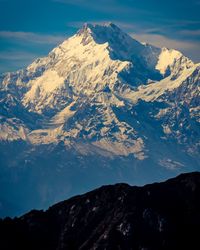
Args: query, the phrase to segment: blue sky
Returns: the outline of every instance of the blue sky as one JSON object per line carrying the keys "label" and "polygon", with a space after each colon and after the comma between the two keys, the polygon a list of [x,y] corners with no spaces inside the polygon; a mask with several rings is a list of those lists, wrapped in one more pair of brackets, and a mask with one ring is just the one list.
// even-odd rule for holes
{"label": "blue sky", "polygon": [[36,58],[45,55],[60,42],[77,31],[77,30],[84,22],[106,22],[110,21],[115,23],[132,36],[138,40],[151,43],[158,46],[165,46],[171,48],[175,48],[180,50],[196,62],[200,62],[200,0],[135,0],[39,0],[0,0],[0,72],[11,71],[21,68],[27,65]]}

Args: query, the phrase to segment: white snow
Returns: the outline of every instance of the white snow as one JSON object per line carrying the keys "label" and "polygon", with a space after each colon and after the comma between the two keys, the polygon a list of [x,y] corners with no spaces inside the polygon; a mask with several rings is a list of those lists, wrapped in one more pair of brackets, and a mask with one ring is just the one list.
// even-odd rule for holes
{"label": "white snow", "polygon": [[75,101],[73,102],[62,110],[62,111],[55,115],[52,119],[50,123],[52,123],[54,125],[59,125],[63,124],[76,113],[76,111],[72,111],[71,108],[75,103]]}
{"label": "white snow", "polygon": [[159,56],[158,62],[156,66],[156,70],[157,68],[161,73],[162,74],[164,75],[166,72],[167,68],[174,64],[175,60],[181,59],[180,58],[182,55],[179,51],[171,49],[170,50],[166,48],[163,48]]}
{"label": "white snow", "polygon": [[143,85],[139,86],[137,90],[135,91],[129,91],[128,93],[122,94],[122,97],[131,101],[134,103],[137,103],[139,99],[144,100],[147,102],[151,102],[154,101],[163,95],[167,91],[172,91],[180,86],[187,78],[191,76],[191,74],[200,66],[197,64],[192,67],[188,69],[184,69],[186,70],[178,77],[174,81],[171,76],[169,76],[158,82],[152,83],[153,84]]}
{"label": "white snow", "polygon": [[38,101],[38,99],[44,100],[47,102],[46,98],[48,98],[48,94],[54,91],[63,86],[64,82],[64,78],[58,75],[58,73],[54,70],[47,70],[42,76],[30,81],[28,85],[30,86],[30,90],[26,93],[23,99],[23,103],[25,106],[29,104],[27,103],[34,103]]}

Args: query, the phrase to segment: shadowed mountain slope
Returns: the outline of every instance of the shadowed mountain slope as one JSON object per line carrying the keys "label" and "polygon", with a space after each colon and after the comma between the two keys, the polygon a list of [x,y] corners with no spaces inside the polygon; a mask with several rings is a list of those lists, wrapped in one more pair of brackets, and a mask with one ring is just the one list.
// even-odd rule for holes
{"label": "shadowed mountain slope", "polygon": [[141,187],[131,186],[124,184],[119,184],[102,187],[86,194],[74,197],[66,201],[61,202],[51,207],[46,212],[34,210],[19,218],[11,219],[7,218],[0,222],[0,243],[1,249],[6,250],[16,249],[59,250],[90,250],[94,249],[101,250],[114,250],[118,249],[129,250],[158,250],[198,249],[200,246],[199,238],[200,216],[200,172],[192,172],[194,173],[183,174],[175,178],[162,183],[157,183]]}

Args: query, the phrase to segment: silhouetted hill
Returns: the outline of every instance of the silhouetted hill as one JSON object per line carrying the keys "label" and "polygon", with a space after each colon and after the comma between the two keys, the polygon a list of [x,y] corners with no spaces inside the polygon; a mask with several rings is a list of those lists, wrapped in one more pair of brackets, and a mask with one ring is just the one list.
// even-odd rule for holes
{"label": "silhouetted hill", "polygon": [[77,196],[65,201],[59,203],[51,207],[46,211],[38,211],[34,210],[19,218],[11,219],[7,218],[0,221],[0,248],[3,250],[9,249],[50,250],[73,250],[77,249],[86,250],[98,249],[115,250],[119,249],[128,250],[158,250],[167,249],[171,250],[196,249],[200,249],[199,231],[200,227],[200,172],[194,172],[187,174],[183,174],[175,178],[162,183],[157,183],[140,187],[133,187],[126,184],[120,184],[105,186],[83,195]]}

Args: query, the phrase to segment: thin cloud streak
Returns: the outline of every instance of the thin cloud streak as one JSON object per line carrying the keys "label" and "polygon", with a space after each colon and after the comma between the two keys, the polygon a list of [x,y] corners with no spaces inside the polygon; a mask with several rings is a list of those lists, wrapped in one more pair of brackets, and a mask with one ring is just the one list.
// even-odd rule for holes
{"label": "thin cloud streak", "polygon": [[[125,32],[132,32],[133,30],[136,31],[144,30],[144,26],[140,25],[127,22],[123,22],[116,20],[109,20],[103,19],[105,20],[87,20],[86,22],[84,21],[79,21],[67,22],[66,25],[68,27],[79,29],[82,28],[85,23],[97,24],[101,25],[102,24],[109,23],[111,22],[118,26]],[[153,29],[153,28],[151,29],[145,29],[145,30],[152,31]],[[158,32],[158,29],[157,30]]]}
{"label": "thin cloud streak", "polygon": [[191,36],[200,36],[200,29],[196,30],[184,30],[180,31],[180,34]]}
{"label": "thin cloud streak", "polygon": [[145,42],[161,48],[164,47],[166,47],[170,49],[176,49],[181,51],[182,53],[191,58],[196,62],[199,62],[199,58],[198,53],[196,53],[199,49],[200,45],[199,42],[184,41],[180,40],[174,39],[169,38],[162,35],[155,34],[141,33],[132,33],[129,35],[135,39],[141,42]]}
{"label": "thin cloud streak", "polygon": [[158,47],[166,47],[176,49],[185,49],[190,48],[194,46],[195,45],[190,42],[186,42],[178,40],[172,39],[169,38],[162,35],[154,34],[143,33],[139,34],[135,33],[137,34],[130,34],[133,38],[142,42],[145,42],[154,45]]}
{"label": "thin cloud streak", "polygon": [[137,8],[134,8],[118,2],[115,1],[117,0],[103,0],[99,1],[87,0],[51,0],[54,2],[65,4],[72,5],[85,8],[89,10],[92,10],[104,13],[112,13],[125,14],[127,13],[132,14],[136,13],[140,14],[144,14],[148,15],[149,13],[150,15],[153,13],[146,10]]}
{"label": "thin cloud streak", "polygon": [[0,59],[3,60],[12,60],[16,61],[25,60],[30,60],[30,59],[38,57],[38,55],[36,55],[33,53],[22,51],[3,51],[5,52],[0,52]]}
{"label": "thin cloud streak", "polygon": [[115,4],[113,0],[102,0],[101,2],[97,2],[88,0],[85,1],[81,0],[52,0],[55,2],[59,3],[72,5],[81,7],[100,12],[109,13],[113,11],[116,12],[120,12],[118,11],[125,12],[130,12],[130,9],[126,7],[123,7],[123,8]]}
{"label": "thin cloud streak", "polygon": [[40,44],[50,44],[54,45],[58,43],[59,43],[65,39],[67,38],[63,36],[53,35],[47,35],[30,32],[16,31],[0,31],[0,38],[7,39],[12,39],[20,41],[35,43]]}
{"label": "thin cloud streak", "polygon": [[[22,47],[27,44],[33,44],[38,46],[42,48],[43,48],[45,44],[50,49],[60,43],[67,38],[67,37],[56,35],[52,35],[40,34],[31,32],[15,31],[0,31],[0,37],[2,40],[5,39],[5,41],[13,42],[16,44],[20,44],[20,48],[22,45]],[[0,72],[3,72],[16,70],[20,68],[23,68],[34,60],[39,57],[44,56],[43,54],[39,54],[26,51],[26,50],[9,49],[5,51],[0,51]],[[40,49],[42,53],[42,51],[44,50]]]}
{"label": "thin cloud streak", "polygon": [[6,51],[0,52],[0,73],[8,72],[9,71],[15,71],[21,68],[24,68],[36,59],[42,56],[40,55],[25,51],[21,51],[9,50],[10,51]]}

